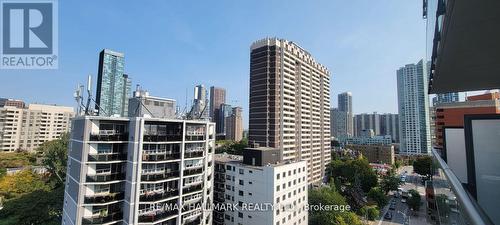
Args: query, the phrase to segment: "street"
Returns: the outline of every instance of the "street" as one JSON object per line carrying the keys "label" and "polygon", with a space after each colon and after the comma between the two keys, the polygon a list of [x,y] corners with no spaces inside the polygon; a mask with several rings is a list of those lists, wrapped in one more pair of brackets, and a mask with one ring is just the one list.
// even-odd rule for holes
{"label": "street", "polygon": [[[425,200],[425,190],[424,186],[420,182],[420,178],[418,174],[413,174],[413,166],[406,166],[401,168],[397,171],[398,177],[406,173],[406,182],[399,187],[406,191],[413,189],[416,189],[420,194],[422,199],[422,203],[419,212],[415,214],[411,212],[407,204],[402,202],[402,196],[396,197],[392,196],[388,204],[381,212],[381,219],[375,224],[382,225],[394,225],[398,224],[407,225],[421,225],[428,224],[426,221],[425,211],[426,211],[424,202]],[[384,217],[386,213],[392,213],[392,219],[385,219]],[[392,201],[395,203],[395,207],[393,210],[388,208],[390,207]]]}

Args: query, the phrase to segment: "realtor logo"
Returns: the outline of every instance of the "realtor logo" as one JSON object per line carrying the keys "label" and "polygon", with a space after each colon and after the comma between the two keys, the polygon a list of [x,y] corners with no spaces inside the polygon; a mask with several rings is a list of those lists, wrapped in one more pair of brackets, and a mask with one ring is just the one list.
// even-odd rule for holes
{"label": "realtor logo", "polygon": [[58,51],[57,44],[57,4],[56,0],[33,0],[29,1],[9,0],[0,0],[2,16],[1,17],[1,47],[0,51],[1,63],[0,69],[56,69],[58,65],[57,55]]}

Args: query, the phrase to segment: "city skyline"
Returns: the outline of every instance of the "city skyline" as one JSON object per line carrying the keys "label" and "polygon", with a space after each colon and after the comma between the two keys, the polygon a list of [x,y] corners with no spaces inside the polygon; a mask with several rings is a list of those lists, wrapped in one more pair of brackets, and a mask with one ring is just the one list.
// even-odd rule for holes
{"label": "city skyline", "polygon": [[[420,2],[404,2],[392,1],[386,5],[356,3],[326,2],[322,7],[294,2],[286,5],[289,9],[272,16],[266,12],[260,12],[255,4],[217,3],[212,9],[203,4],[191,5],[159,3],[151,6],[117,6],[112,2],[102,2],[98,8],[94,4],[67,2],[60,3],[61,24],[60,35],[60,70],[26,71],[1,71],[5,81],[0,92],[0,96],[34,102],[72,106],[76,106],[72,94],[77,83],[85,83],[87,74],[92,74],[95,82],[97,75],[97,54],[101,49],[109,48],[126,54],[126,71],[132,78],[133,86],[139,84],[156,95],[176,99],[182,109],[187,95],[190,100],[192,87],[200,83],[226,88],[230,96],[226,102],[232,105],[241,105],[245,112],[248,106],[248,54],[250,43],[267,36],[285,38],[299,43],[332,70],[331,96],[350,90],[355,96],[367,96],[354,102],[354,113],[375,111],[397,113],[396,82],[392,72],[400,66],[424,57],[424,23],[421,19]],[[294,22],[294,26],[280,26],[289,12],[300,9],[310,16]],[[354,9],[365,16],[349,21],[335,19],[345,17]],[[121,15],[141,9],[151,11],[151,15],[141,15],[133,18]],[[18,77],[24,77],[26,90],[19,90],[14,87]],[[133,32],[128,31],[111,33],[117,29],[121,30],[125,24],[136,26]],[[248,21],[244,15],[257,12],[257,21]],[[200,23],[191,13],[210,18]],[[385,57],[378,57],[381,51],[393,51]],[[235,10],[219,11],[216,7],[229,7]],[[149,26],[137,26],[145,21],[153,21]],[[304,35],[299,30],[309,33],[322,33],[323,35]],[[188,16],[179,12],[189,6]],[[142,33],[155,33],[149,37],[137,36]],[[164,19],[150,20],[161,13]],[[243,24],[248,25],[250,29],[240,30]],[[130,40],[137,41],[137,45],[128,45]],[[87,34],[106,33],[97,37]],[[101,21],[107,21],[101,26],[94,26]],[[248,114],[244,112],[244,121],[248,121]],[[230,33],[235,38],[224,38]],[[407,26],[399,27],[401,20]],[[332,105],[336,103],[336,98],[332,98]],[[388,99],[378,103],[376,99]],[[271,6],[279,3],[270,1]],[[407,46],[408,41],[416,44]],[[363,61],[363,68],[357,65]],[[78,41],[78,46],[70,44]],[[223,68],[220,59],[224,59]],[[46,90],[49,85],[54,88]],[[382,84],[388,88],[381,89]],[[45,91],[44,95],[37,94]],[[399,22],[392,19],[399,18]]]}

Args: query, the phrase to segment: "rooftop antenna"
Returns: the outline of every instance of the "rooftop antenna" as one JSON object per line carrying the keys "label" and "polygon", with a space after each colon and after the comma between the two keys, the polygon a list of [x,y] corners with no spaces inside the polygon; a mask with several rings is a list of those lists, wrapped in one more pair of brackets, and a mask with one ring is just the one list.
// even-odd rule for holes
{"label": "rooftop antenna", "polygon": [[81,115],[82,111],[83,108],[85,107],[83,103],[83,90],[84,86],[80,84],[78,84],[74,93],[74,98],[78,105],[77,110],[77,115]]}
{"label": "rooftop antenna", "polygon": [[90,104],[92,100],[97,107],[98,107],[100,113],[107,114],[93,98],[92,95],[91,87],[92,83],[91,79],[91,75],[88,75],[87,84],[87,102],[85,108],[85,115],[91,115],[92,112],[89,112],[90,108]]}
{"label": "rooftop antenna", "polygon": [[88,94],[87,102],[85,108],[85,115],[89,115],[89,111],[90,103],[92,98],[91,87],[91,75],[88,75],[87,82],[87,96]]}

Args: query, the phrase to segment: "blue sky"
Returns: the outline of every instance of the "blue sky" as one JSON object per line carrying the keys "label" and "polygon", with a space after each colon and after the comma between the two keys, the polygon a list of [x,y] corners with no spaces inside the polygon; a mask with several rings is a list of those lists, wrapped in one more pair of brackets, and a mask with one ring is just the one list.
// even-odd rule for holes
{"label": "blue sky", "polygon": [[132,78],[134,90],[136,83],[150,91],[152,95],[176,99],[180,105],[184,105],[187,91],[188,99],[192,99],[193,87],[200,83],[210,86],[214,85],[226,88],[228,92],[228,103],[244,107],[245,127],[247,127],[249,67],[249,48],[252,42],[267,36],[284,38],[298,43],[312,54],[317,61],[327,66],[331,72],[332,107],[337,105],[337,93],[348,91],[353,92],[353,107],[355,113],[370,112],[397,112],[396,71],[400,66],[416,62],[425,56],[425,22],[422,18],[422,0],[379,0],[350,1],[340,0],[308,1],[291,0],[275,1],[264,0],[228,1],[122,1],[95,1],[59,1],[59,70],[0,70],[0,96],[21,99],[31,103],[36,102],[75,106],[72,94],[78,82],[84,83],[89,73],[96,77],[99,50],[106,48],[125,53],[125,70]]}

